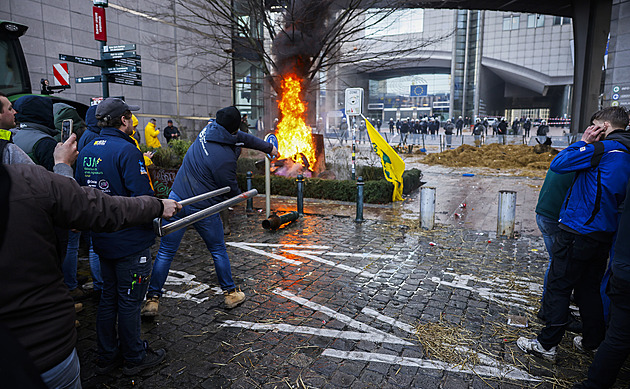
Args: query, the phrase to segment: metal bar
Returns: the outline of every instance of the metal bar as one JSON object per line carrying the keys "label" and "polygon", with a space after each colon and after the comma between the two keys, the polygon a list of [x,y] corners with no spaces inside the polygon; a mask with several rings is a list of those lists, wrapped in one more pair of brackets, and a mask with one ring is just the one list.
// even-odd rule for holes
{"label": "metal bar", "polygon": [[516,210],[516,201],[517,191],[501,190],[499,194],[498,217],[497,222],[497,236],[507,236],[509,239],[514,237],[515,218]]}
{"label": "metal bar", "polygon": [[304,215],[303,208],[303,204],[304,196],[303,191],[304,183],[304,179],[303,175],[299,174],[296,179],[297,183],[297,211],[300,216]]}
{"label": "metal bar", "polygon": [[424,229],[433,229],[435,221],[435,213],[436,191],[436,187],[428,187],[422,186],[420,194],[420,227]]}
{"label": "metal bar", "polygon": [[265,157],[265,195],[266,215],[267,219],[271,214],[271,203],[270,199],[271,193],[270,170],[270,161],[269,157]]}
{"label": "metal bar", "polygon": [[[249,170],[246,174],[246,179],[247,189],[248,191],[252,189],[253,189],[252,178],[253,173]],[[247,201],[246,212],[253,212],[253,200],[254,199],[250,198]]]}
{"label": "metal bar", "polygon": [[218,213],[227,208],[257,195],[258,191],[254,189],[209,207],[203,210],[175,221],[164,226],[162,226],[159,219],[154,219],[154,230],[157,235],[161,237],[178,230],[186,227],[202,219]]}
{"label": "metal bar", "polygon": [[357,182],[357,200],[356,213],[356,217],[355,221],[360,222],[364,221],[363,216],[363,197],[364,193],[363,189],[364,185],[363,177],[359,175]]}
{"label": "metal bar", "polygon": [[199,195],[180,201],[178,202],[183,206],[184,206],[198,202],[223,194],[230,192],[231,188],[226,186],[222,188]]}

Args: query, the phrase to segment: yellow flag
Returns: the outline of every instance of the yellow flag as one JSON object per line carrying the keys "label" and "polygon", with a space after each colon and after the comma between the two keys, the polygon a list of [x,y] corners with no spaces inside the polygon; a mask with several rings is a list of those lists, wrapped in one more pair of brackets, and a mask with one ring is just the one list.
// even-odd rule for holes
{"label": "yellow flag", "polygon": [[386,179],[394,184],[393,201],[402,201],[403,185],[403,180],[402,175],[405,169],[405,164],[403,160],[376,130],[370,122],[364,117],[363,117],[366,122],[367,129],[374,151],[378,154],[381,159],[384,175]]}

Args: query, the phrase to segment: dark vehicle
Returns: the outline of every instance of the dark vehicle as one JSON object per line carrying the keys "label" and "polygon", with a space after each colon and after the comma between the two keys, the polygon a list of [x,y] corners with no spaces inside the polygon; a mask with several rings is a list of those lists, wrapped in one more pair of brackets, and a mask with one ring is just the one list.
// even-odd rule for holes
{"label": "dark vehicle", "polygon": [[[27,30],[28,26],[13,22],[0,20],[0,91],[6,94],[12,102],[24,95],[32,94],[31,83],[25,58],[19,39]],[[84,117],[88,107],[87,105],[74,101],[51,95],[45,95],[52,99],[54,103],[62,102],[75,107],[80,116]]]}

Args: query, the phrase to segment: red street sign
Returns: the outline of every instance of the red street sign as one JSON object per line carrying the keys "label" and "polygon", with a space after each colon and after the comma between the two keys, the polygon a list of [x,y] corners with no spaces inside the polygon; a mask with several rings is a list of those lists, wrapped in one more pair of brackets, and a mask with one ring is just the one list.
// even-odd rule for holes
{"label": "red street sign", "polygon": [[69,85],[69,81],[68,64],[66,63],[59,63],[53,65],[54,85],[59,86]]}
{"label": "red street sign", "polygon": [[93,6],[93,10],[94,32],[94,39],[100,41],[107,41],[106,25],[105,8]]}

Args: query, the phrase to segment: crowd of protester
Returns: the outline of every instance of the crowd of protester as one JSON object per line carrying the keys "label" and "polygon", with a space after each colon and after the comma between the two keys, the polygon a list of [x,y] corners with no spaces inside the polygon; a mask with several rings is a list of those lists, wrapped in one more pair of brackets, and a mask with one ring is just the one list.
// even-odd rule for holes
{"label": "crowd of protester", "polygon": [[[240,193],[236,180],[236,162],[242,145],[277,156],[277,150],[272,144],[240,131],[241,114],[234,106],[220,110],[196,139],[186,157],[170,199],[155,198],[147,168],[151,154],[143,155],[134,136],[139,122],[132,112],[140,109],[116,98],[108,98],[88,109],[84,121],[74,108],[65,104],[55,104],[47,97],[30,95],[21,97],[13,104],[0,92],[0,285],[0,341],[2,361],[0,372],[3,387],[38,388],[81,388],[80,363],[76,348],[78,323],[76,316],[88,294],[77,277],[77,260],[80,235],[88,242],[92,281],[91,296],[98,301],[96,320],[97,350],[96,373],[105,374],[120,367],[124,375],[134,375],[164,362],[166,349],[153,350],[142,338],[140,320],[143,309],[153,315],[157,314],[157,300],[184,230],[163,241],[154,265],[150,249],[155,241],[152,223],[155,218],[163,218],[167,223],[199,209],[189,206],[182,208],[178,200],[227,186],[231,192],[194,206],[203,208]],[[247,298],[233,282],[224,240],[221,219],[216,215],[193,224],[209,246],[228,310],[240,304]],[[146,141],[159,148],[156,125],[154,118],[145,127]],[[65,118],[74,121],[73,133],[62,144],[60,129]],[[181,134],[169,119],[165,132],[168,143]],[[197,187],[180,177],[197,177]],[[152,293],[145,302],[147,290]]]}

